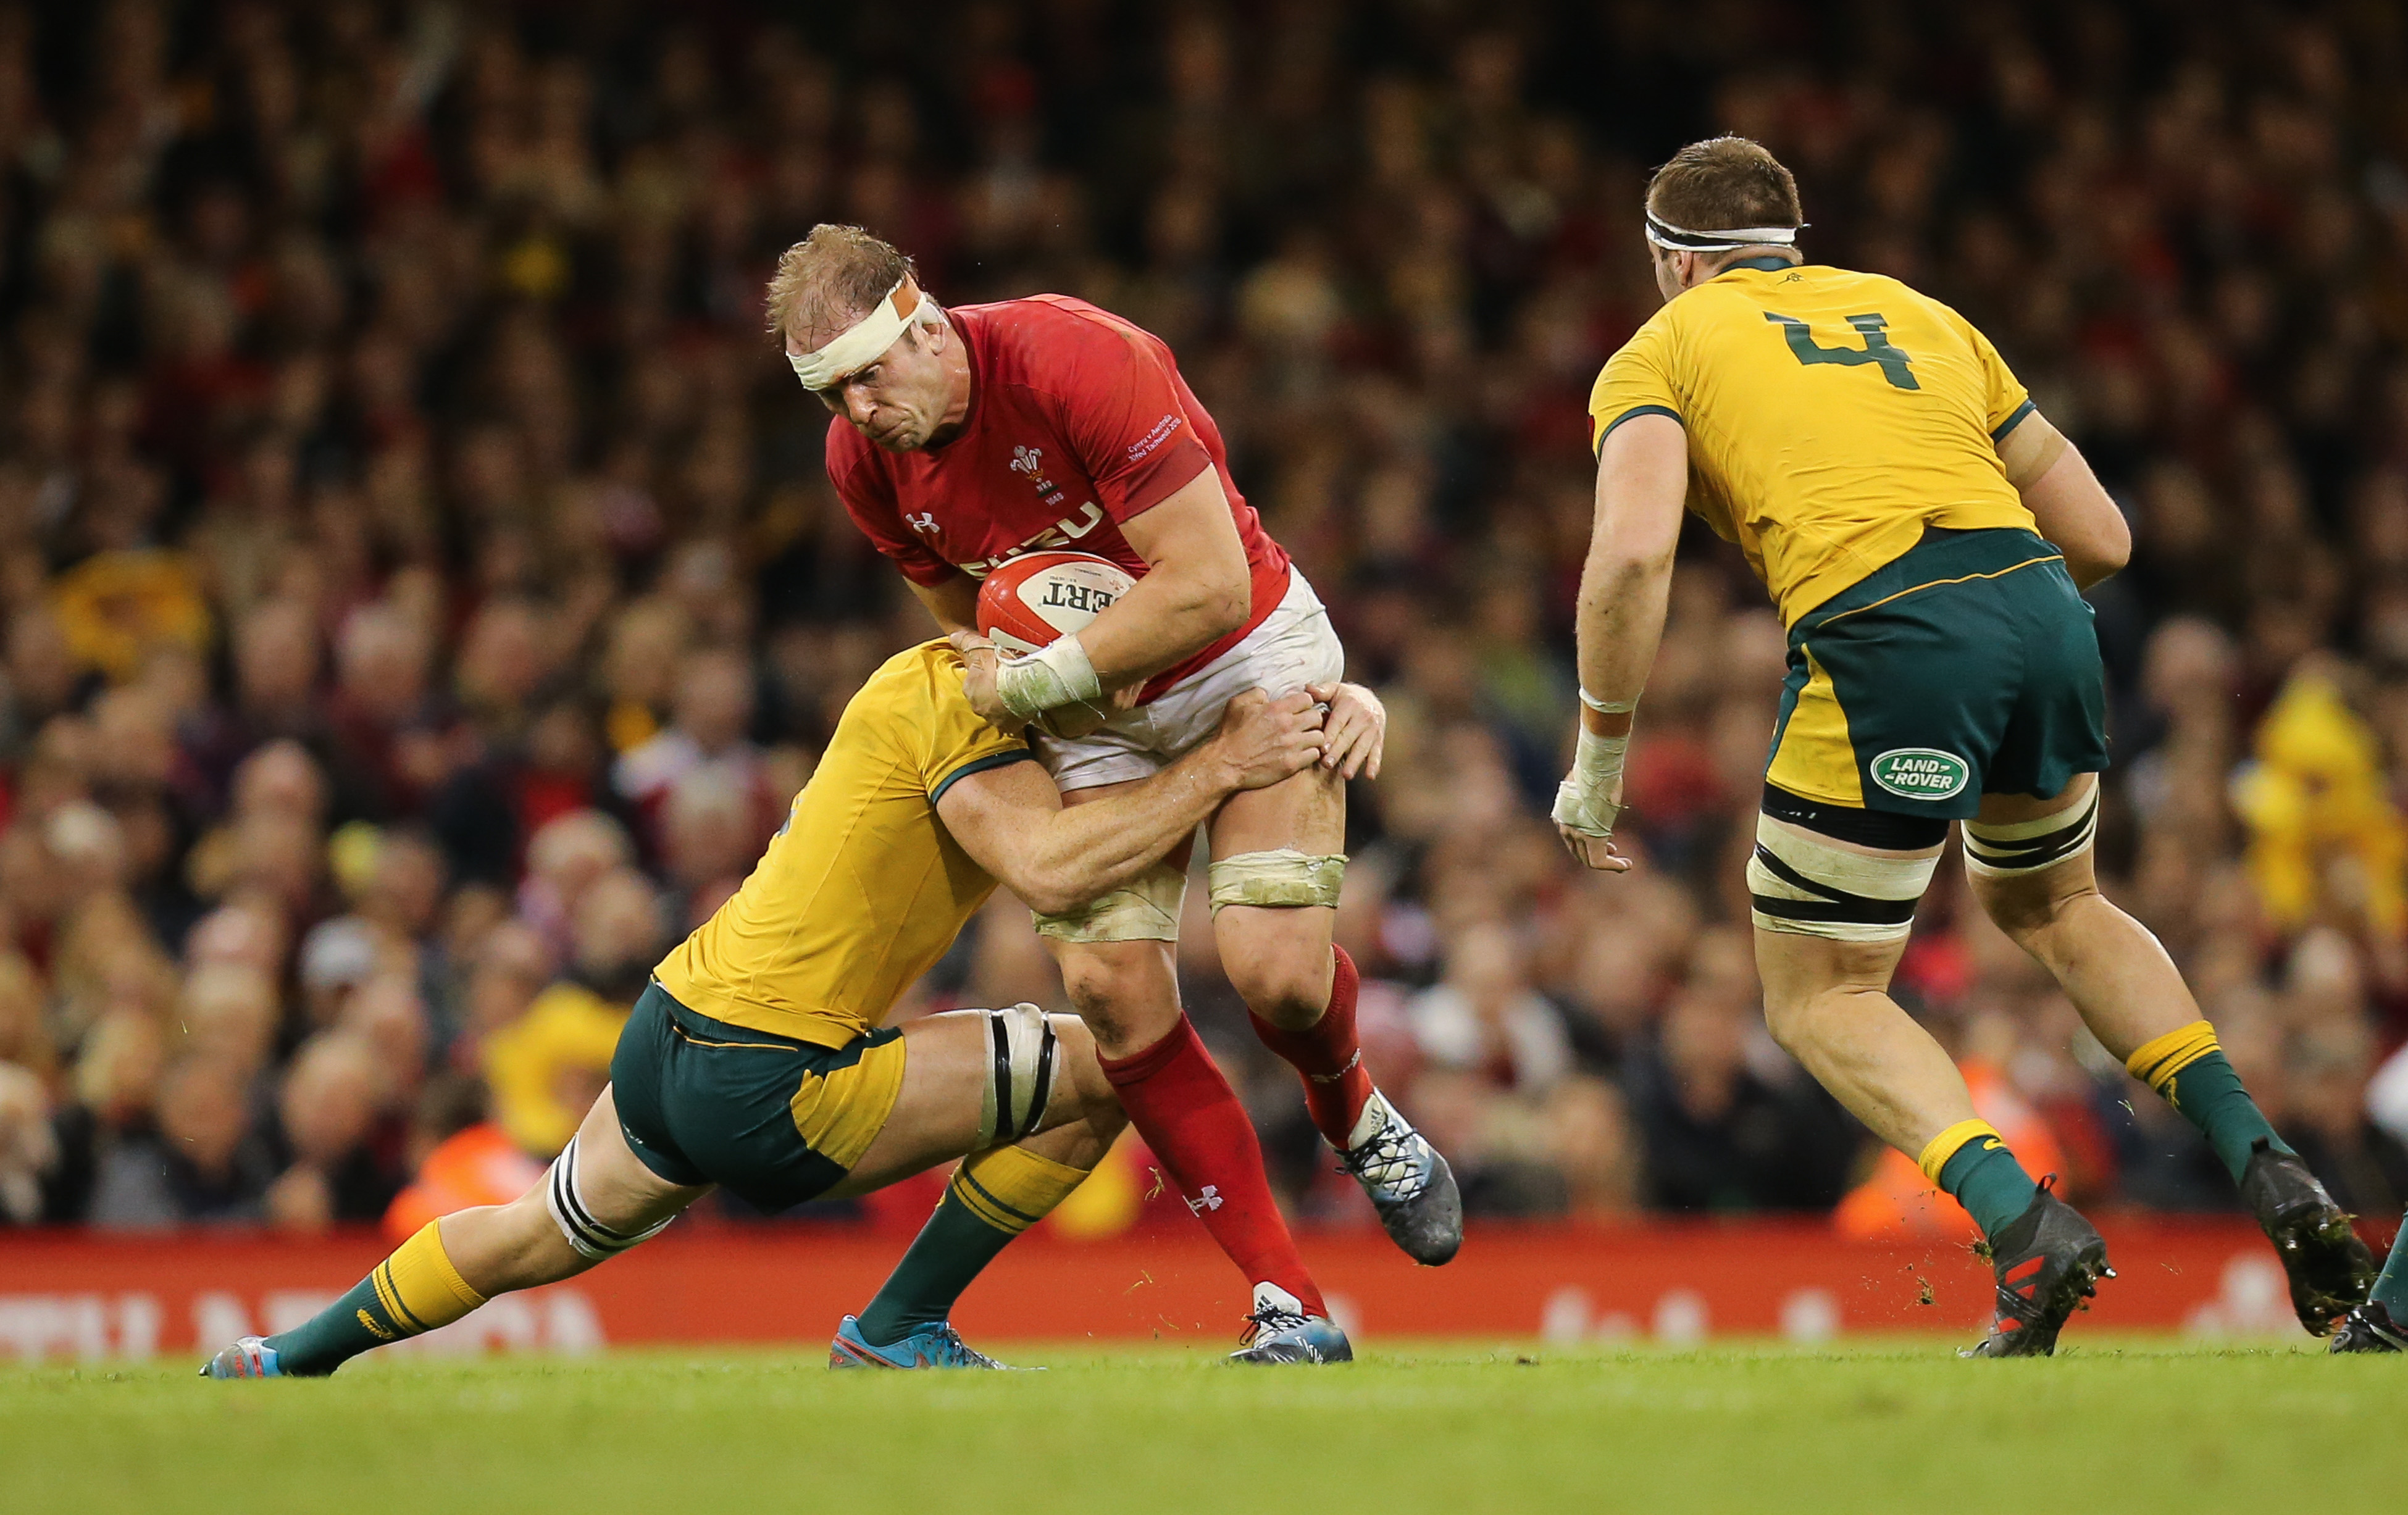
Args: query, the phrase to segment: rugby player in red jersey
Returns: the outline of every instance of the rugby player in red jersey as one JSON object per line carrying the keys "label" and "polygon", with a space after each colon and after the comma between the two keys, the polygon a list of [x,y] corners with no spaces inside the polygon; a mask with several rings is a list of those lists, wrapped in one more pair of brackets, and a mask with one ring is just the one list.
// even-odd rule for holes
{"label": "rugby player in red jersey", "polygon": [[[826,436],[826,469],[848,511],[948,632],[975,634],[979,579],[1026,550],[1070,549],[1111,559],[1138,580],[1084,630],[1024,658],[974,650],[965,688],[974,707],[996,722],[1038,722],[1031,734],[1067,804],[1094,799],[1156,771],[1215,730],[1223,706],[1240,690],[1325,688],[1341,678],[1343,654],[1321,603],[1234,485],[1221,436],[1158,338],[1083,301],[1048,294],[943,311],[918,287],[909,257],[859,228],[822,225],[783,255],[768,293],[769,321],[800,380],[838,416]],[[1231,798],[1208,824],[1214,930],[1222,959],[1264,1042],[1299,1070],[1314,1123],[1371,1197],[1391,1236],[1418,1262],[1444,1263],[1460,1245],[1460,1198],[1443,1158],[1379,1094],[1359,1061],[1354,964],[1331,939],[1342,865],[1345,763],[1328,762],[1269,789]],[[1072,914],[1037,919],[1125,1108],[1204,1223],[1256,1286],[1257,1315],[1325,1313],[1268,1192],[1251,1124],[1180,1008],[1173,963],[1186,859],[1176,855],[1136,883]],[[1079,704],[1114,713],[1082,736],[1047,714]]]}

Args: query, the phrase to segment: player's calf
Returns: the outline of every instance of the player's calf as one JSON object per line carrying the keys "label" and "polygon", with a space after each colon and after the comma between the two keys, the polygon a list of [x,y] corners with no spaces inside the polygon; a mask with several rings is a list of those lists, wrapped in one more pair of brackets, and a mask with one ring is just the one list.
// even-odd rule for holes
{"label": "player's calf", "polygon": [[[339,1299],[296,1329],[265,1338],[246,1338],[221,1351],[201,1369],[205,1377],[325,1376],[362,1352],[452,1323],[497,1294],[560,1281],[655,1236],[700,1189],[681,1190],[653,1179],[649,1194],[630,1194],[617,1178],[641,1170],[619,1134],[612,1093],[606,1089],[580,1130],[536,1187],[506,1206],[474,1208],[428,1222]],[[603,1174],[590,1175],[582,1148],[596,1142]]]}
{"label": "player's calf", "polygon": [[1327,939],[1334,910],[1254,906],[1224,910],[1217,881],[1215,923],[1225,965],[1248,1008],[1258,1039],[1299,1072],[1309,1112],[1319,1133],[1339,1154],[1340,1165],[1364,1188],[1390,1237],[1414,1261],[1435,1266],[1452,1259],[1463,1241],[1460,1193],[1446,1159],[1377,1090],[1362,1063],[1356,1015],[1360,979],[1349,953]]}
{"label": "player's calf", "polygon": [[2024,802],[1994,803],[1990,817],[1965,822],[1966,865],[1976,893],[1994,921],[2057,977],[2102,1043],[2121,1054],[2130,1074],[2163,1097],[2200,1130],[2230,1175],[2284,1265],[2296,1313],[2310,1333],[2325,1336],[2338,1319],[2365,1299],[2374,1265],[2343,1212],[2266,1120],[2171,962],[2150,933],[2097,892],[2090,858],[2100,814],[2096,780],[2075,780],[2050,814],[2016,815]]}

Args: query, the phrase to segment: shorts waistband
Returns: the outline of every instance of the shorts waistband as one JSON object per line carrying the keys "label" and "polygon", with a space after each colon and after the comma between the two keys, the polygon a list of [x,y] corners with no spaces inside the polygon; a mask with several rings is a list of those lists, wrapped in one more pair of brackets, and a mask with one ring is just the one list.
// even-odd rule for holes
{"label": "shorts waistband", "polygon": [[826,1052],[825,1046],[769,1032],[723,1022],[686,1007],[654,979],[646,991],[646,997],[657,995],[675,1030],[685,1038],[699,1045],[720,1047],[742,1047],[800,1052]]}
{"label": "shorts waistband", "polygon": [[1832,622],[1923,591],[2001,577],[2019,570],[2064,561],[2058,550],[2031,531],[2019,528],[1955,529],[1927,527],[1923,537],[1909,550],[1810,610],[1790,629],[1792,641]]}

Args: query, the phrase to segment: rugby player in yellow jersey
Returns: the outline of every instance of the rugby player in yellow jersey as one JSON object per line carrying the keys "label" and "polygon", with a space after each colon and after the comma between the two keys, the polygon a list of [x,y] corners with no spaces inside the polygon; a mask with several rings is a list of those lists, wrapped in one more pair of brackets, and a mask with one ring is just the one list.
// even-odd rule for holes
{"label": "rugby player in yellow jersey", "polygon": [[[1325,759],[1342,775],[1375,762],[1384,719],[1374,697],[1352,686],[1325,686],[1269,701],[1258,690],[1233,700],[1215,737],[1126,792],[1068,809],[1023,739],[982,720],[964,695],[961,654],[935,640],[894,656],[856,693],[783,827],[740,890],[660,963],[622,1033],[608,1086],[540,1182],[511,1204],[461,1210],[427,1224],[334,1305],[294,1331],[229,1345],[202,1368],[206,1377],[323,1376],[358,1352],[458,1320],[494,1294],[563,1280],[649,1238],[716,1183],[773,1212],[813,1198],[860,1194],[952,1159],[964,1159],[914,1255],[928,1251],[913,1287],[923,1318],[896,1341],[871,1345],[848,1316],[831,1355],[837,1365],[994,1366],[944,1324],[945,1310],[983,1264],[1078,1185],[1125,1123],[1082,1022],[1030,1007],[931,1014],[895,1030],[880,1024],[902,993],[935,963],[1000,880],[1039,911],[1068,911],[1127,883],[1183,842],[1234,793],[1268,787]],[[1330,1324],[1311,1344],[1258,1330],[1238,1358],[1254,1362],[1321,1361],[1348,1354]]]}
{"label": "rugby player in yellow jersey", "polygon": [[1578,605],[1583,726],[1554,814],[1569,846],[1591,868],[1627,869],[1611,841],[1634,712],[1659,642],[1684,503],[1745,553],[1788,628],[1788,664],[1748,877],[1768,1023],[1774,1036],[1856,1115],[1966,1207],[1987,1237],[1999,1280],[1996,1322],[1973,1355],[2046,1354],[2078,1302],[2112,1273],[2098,1232],[2026,1171],[1972,1107],[1965,1082],[1940,1044],[1888,996],[1888,984],[1952,822],[1961,822],[1971,891],[2003,930],[2050,970],[2102,1044],[2201,1129],[2282,1256],[2299,1319],[2318,1336],[2365,1297],[2372,1267],[2344,1214],[2259,1114],[2160,944],[2097,891],[2091,862],[2105,749],[2103,677],[2089,612],[2078,591],[2123,566],[2128,528],[2080,455],[2041,415],[1988,340],[1954,311],[1892,279],[1806,264],[1794,245],[1803,222],[1793,177],[1756,143],[1727,136],[1684,147],[1651,180],[1645,210],[1650,256],[1666,305],[1605,364],[1590,401],[1598,462],[1595,532]]}

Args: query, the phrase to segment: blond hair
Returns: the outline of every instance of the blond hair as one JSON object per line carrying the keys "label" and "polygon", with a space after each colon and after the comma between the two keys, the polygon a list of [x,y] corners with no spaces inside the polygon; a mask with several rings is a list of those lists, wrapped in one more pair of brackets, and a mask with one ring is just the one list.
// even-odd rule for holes
{"label": "blond hair", "polygon": [[803,240],[785,250],[766,293],[767,331],[775,338],[813,330],[839,333],[874,308],[899,281],[916,273],[912,260],[899,250],[859,226],[820,222]]}

